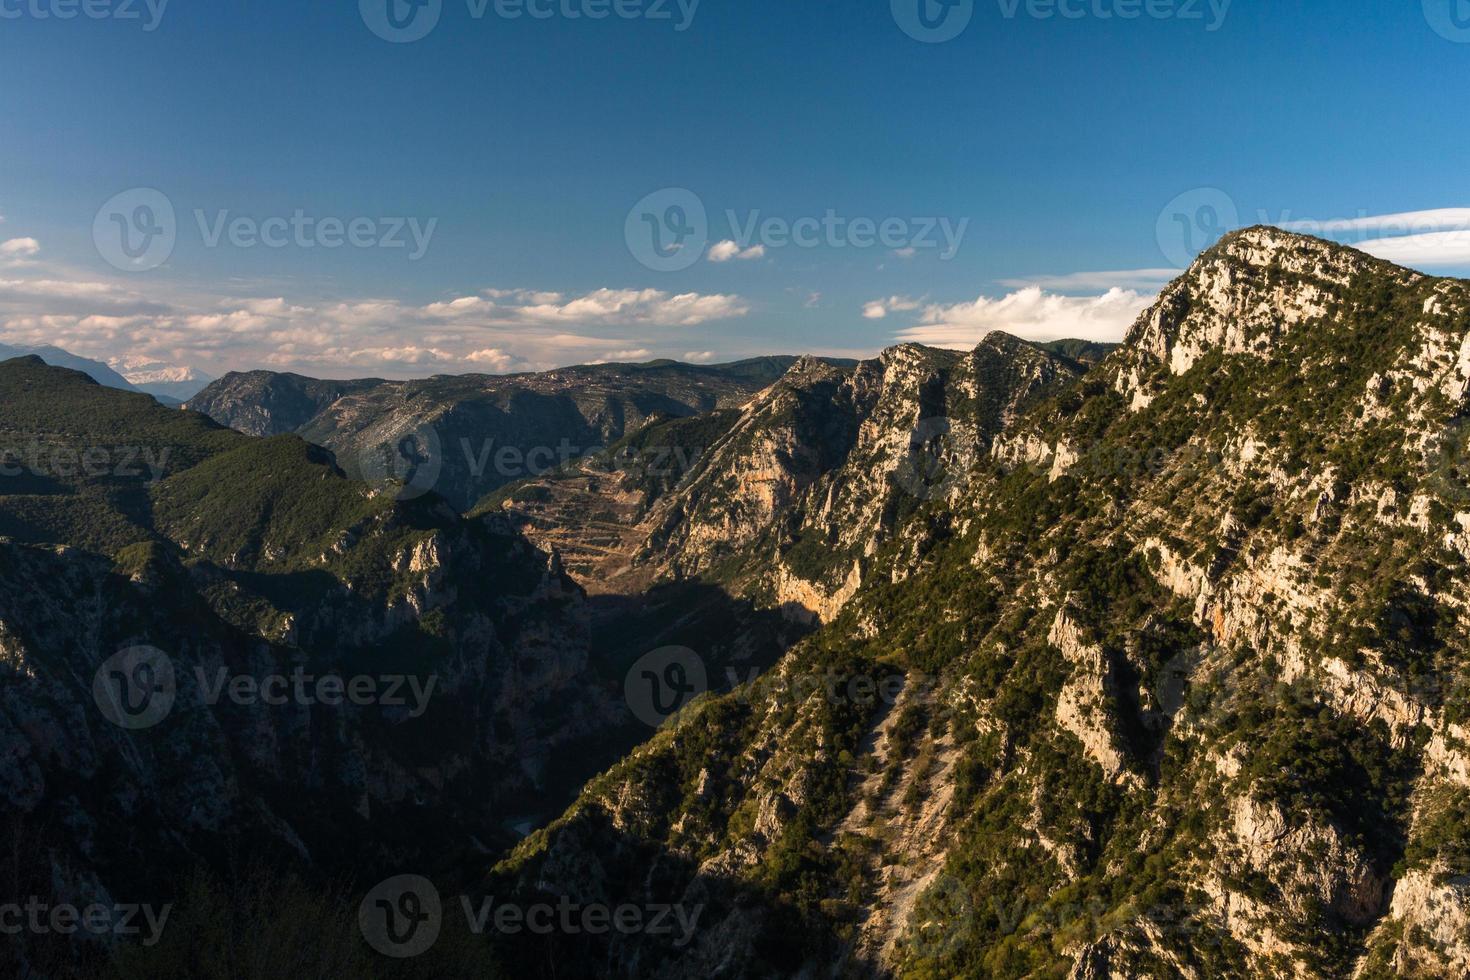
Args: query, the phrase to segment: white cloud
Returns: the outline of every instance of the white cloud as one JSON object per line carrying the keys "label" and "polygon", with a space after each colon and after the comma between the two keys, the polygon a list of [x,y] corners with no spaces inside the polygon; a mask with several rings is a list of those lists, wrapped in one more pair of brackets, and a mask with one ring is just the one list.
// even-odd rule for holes
{"label": "white cloud", "polygon": [[683,360],[692,363],[708,363],[714,361],[717,355],[711,351],[697,351],[684,354]]}
{"label": "white cloud", "polygon": [[717,263],[723,263],[731,261],[748,261],[757,260],[764,257],[766,253],[764,245],[757,245],[742,249],[736,241],[722,241],[711,247],[708,256],[710,262]]}
{"label": "white cloud", "polygon": [[1023,289],[1033,287],[1059,292],[1108,290],[1113,288],[1155,291],[1181,274],[1178,269],[1139,269],[1131,270],[1081,272],[1062,275],[1042,276],[998,280],[1000,285],[1013,289]]}
{"label": "white cloud", "polygon": [[41,252],[40,244],[35,238],[26,237],[7,240],[0,243],[0,266],[15,267],[34,264],[30,261]]}
{"label": "white cloud", "polygon": [[368,348],[349,352],[348,357],[353,363],[364,364],[426,365],[453,360],[455,356],[448,352],[436,349],[419,347],[410,345],[396,348]]}
{"label": "white cloud", "polygon": [[515,319],[545,322],[569,321],[597,324],[639,324],[655,326],[694,326],[708,321],[741,317],[749,312],[749,306],[737,296],[716,294],[708,295],[689,293],[674,295],[654,289],[636,290],[601,289],[565,303],[545,303],[514,308]]}
{"label": "white cloud", "polygon": [[862,316],[867,319],[884,319],[891,313],[912,311],[920,308],[922,302],[905,297],[895,296],[885,299],[881,299],[869,302],[864,307]]}
{"label": "white cloud", "polygon": [[1070,297],[1044,292],[1040,287],[1028,287],[999,298],[979,297],[976,301],[948,306],[932,305],[925,308],[918,325],[899,331],[899,340],[955,349],[971,349],[991,331],[1000,330],[1025,339],[1043,341],[1071,338],[1105,342],[1121,341],[1129,327],[1154,299],[1152,295],[1114,288],[1101,295],[1086,297]]}
{"label": "white cloud", "polygon": [[32,257],[40,252],[40,244],[36,239],[27,237],[8,240],[0,244],[0,255],[15,257]]}
{"label": "white cloud", "polygon": [[894,250],[893,254],[899,258],[908,259],[913,258],[917,253],[917,249],[911,246]]}
{"label": "white cloud", "polygon": [[509,373],[517,362],[516,358],[498,349],[491,348],[472,352],[463,357],[468,362],[488,369],[494,373]]}

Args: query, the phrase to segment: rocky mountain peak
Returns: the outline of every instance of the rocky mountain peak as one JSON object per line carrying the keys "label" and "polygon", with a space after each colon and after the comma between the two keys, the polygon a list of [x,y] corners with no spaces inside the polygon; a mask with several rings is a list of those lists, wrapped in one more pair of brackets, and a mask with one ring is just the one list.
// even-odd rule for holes
{"label": "rocky mountain peak", "polygon": [[1207,353],[1270,355],[1287,335],[1313,323],[1337,321],[1354,288],[1375,275],[1396,286],[1408,286],[1425,278],[1343,245],[1266,226],[1256,226],[1228,235],[1198,258],[1186,272],[1163,290],[1157,303],[1142,315],[1130,331],[1125,345],[1166,364],[1174,375],[1186,372]]}
{"label": "rocky mountain peak", "polygon": [[877,359],[885,371],[896,368],[915,367],[926,368],[949,365],[958,361],[962,355],[958,352],[912,343],[904,343],[887,348],[880,353]]}
{"label": "rocky mountain peak", "polygon": [[844,373],[842,369],[815,355],[803,355],[796,360],[781,379],[789,383],[805,384],[838,376]]}
{"label": "rocky mountain peak", "polygon": [[986,334],[977,346],[976,350],[983,348],[1015,353],[1030,350],[1034,351],[1035,347],[1031,343],[1004,331],[994,330]]}

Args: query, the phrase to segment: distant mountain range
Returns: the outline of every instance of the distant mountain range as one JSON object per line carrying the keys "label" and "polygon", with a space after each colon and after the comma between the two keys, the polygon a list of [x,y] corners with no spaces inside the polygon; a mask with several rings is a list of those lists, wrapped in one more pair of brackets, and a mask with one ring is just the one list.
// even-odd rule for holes
{"label": "distant mountain range", "polygon": [[128,380],[105,363],[81,357],[54,346],[15,346],[0,344],[0,360],[8,360],[21,357],[36,356],[48,365],[81,371],[103,386],[124,390],[136,390]]}
{"label": "distant mountain range", "polygon": [[[426,470],[434,470],[434,490],[464,510],[497,489],[610,445],[654,418],[683,418],[742,405],[780,378],[798,358],[774,355],[722,365],[695,365],[666,360],[645,363],[574,366],[536,374],[444,376],[410,381],[361,380],[329,381],[263,371],[228,374],[189,400],[188,407],[236,430],[259,436],[293,433],[333,451],[347,472],[365,476],[405,469],[410,463],[399,454],[405,440],[411,440]],[[852,367],[856,361],[827,360],[833,366]]]}
{"label": "distant mountain range", "polygon": [[168,365],[139,358],[116,358],[109,364],[79,356],[54,346],[16,346],[0,344],[0,361],[35,355],[48,365],[80,371],[104,386],[129,391],[138,391],[153,395],[158,401],[171,406],[180,405],[206,386],[214,378],[194,368]]}

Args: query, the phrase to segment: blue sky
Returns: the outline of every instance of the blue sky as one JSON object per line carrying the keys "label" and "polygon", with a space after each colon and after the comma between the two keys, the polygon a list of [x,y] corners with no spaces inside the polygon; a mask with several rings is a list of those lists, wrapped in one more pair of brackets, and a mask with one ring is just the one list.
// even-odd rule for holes
{"label": "blue sky", "polygon": [[[938,0],[616,0],[630,16],[569,17],[613,7],[613,0],[527,0],[552,16],[508,18],[474,0],[442,0],[434,29],[409,44],[382,39],[386,1],[168,0],[86,0],[107,17],[57,18],[71,0],[0,0],[0,342],[57,342],[84,355],[223,370],[259,366],[336,376],[519,370],[582,361],[667,356],[722,360],[774,351],[868,354],[904,338],[965,347],[993,326],[1035,336],[1116,336],[1224,211],[1237,225],[1419,215],[1342,231],[1347,240],[1415,236],[1375,249],[1438,273],[1470,273],[1470,213],[1429,211],[1470,206],[1465,95],[1470,77],[1470,4],[1460,0],[1313,2],[1194,0],[1059,0],[978,0],[947,12],[970,20],[953,40],[926,44],[904,32],[922,2],[940,25]],[[691,232],[658,269],[635,204],[654,194],[650,221]],[[165,250],[131,260],[103,240],[129,227]],[[677,222],[668,201],[692,199],[708,213],[707,229]],[[358,224],[358,244],[324,247],[336,239],[322,219]],[[813,230],[808,246],[786,242],[781,225]],[[1197,227],[1188,243],[1171,211]]]}

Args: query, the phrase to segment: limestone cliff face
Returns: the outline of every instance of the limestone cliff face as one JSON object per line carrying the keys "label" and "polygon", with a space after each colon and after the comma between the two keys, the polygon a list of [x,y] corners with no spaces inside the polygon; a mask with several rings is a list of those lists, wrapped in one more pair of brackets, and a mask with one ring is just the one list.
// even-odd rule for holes
{"label": "limestone cliff face", "polygon": [[[1470,855],[1466,669],[1470,667],[1470,489],[1461,438],[1470,387],[1470,285],[1400,270],[1345,248],[1265,228],[1230,235],[1164,292],[1121,349],[1064,390],[965,440],[990,460],[907,516],[872,510],[884,437],[927,416],[923,391],[968,392],[965,360],[919,361],[901,349],[847,374],[809,366],[753,403],[729,443],[760,463],[747,480],[719,453],[667,503],[664,556],[695,571],[716,568],[784,510],[790,540],[762,538],[759,553],[809,609],[821,601],[791,579],[799,533],[838,553],[827,588],[843,588],[857,558],[860,583],[829,626],[795,648],[771,676],[813,684],[759,684],[701,705],[628,762],[593,783],[573,811],[522,847],[500,874],[553,890],[584,888],[591,849],[604,871],[651,852],[672,863],[667,878],[642,883],[641,896],[714,896],[697,953],[684,960],[657,944],[619,939],[614,963],[655,955],[661,975],[815,971],[835,961],[849,971],[924,976],[1442,976],[1470,972],[1463,940]],[[863,699],[817,679],[899,672],[901,694]],[[824,430],[846,439],[836,461],[810,432],[817,404],[843,419],[863,405],[865,421]],[[807,942],[782,945],[771,916],[799,916]],[[878,540],[850,556],[845,542]]]}
{"label": "limestone cliff face", "polygon": [[811,358],[798,362],[778,383],[752,401],[727,435],[706,452],[693,472],[655,508],[641,560],[677,576],[716,575],[766,593],[774,603],[823,621],[830,620],[863,581],[874,559],[903,517],[924,504],[956,496],[995,439],[1023,410],[1082,374],[1082,365],[1001,333],[993,333],[968,354],[909,345],[892,348],[852,369],[838,369]]}

